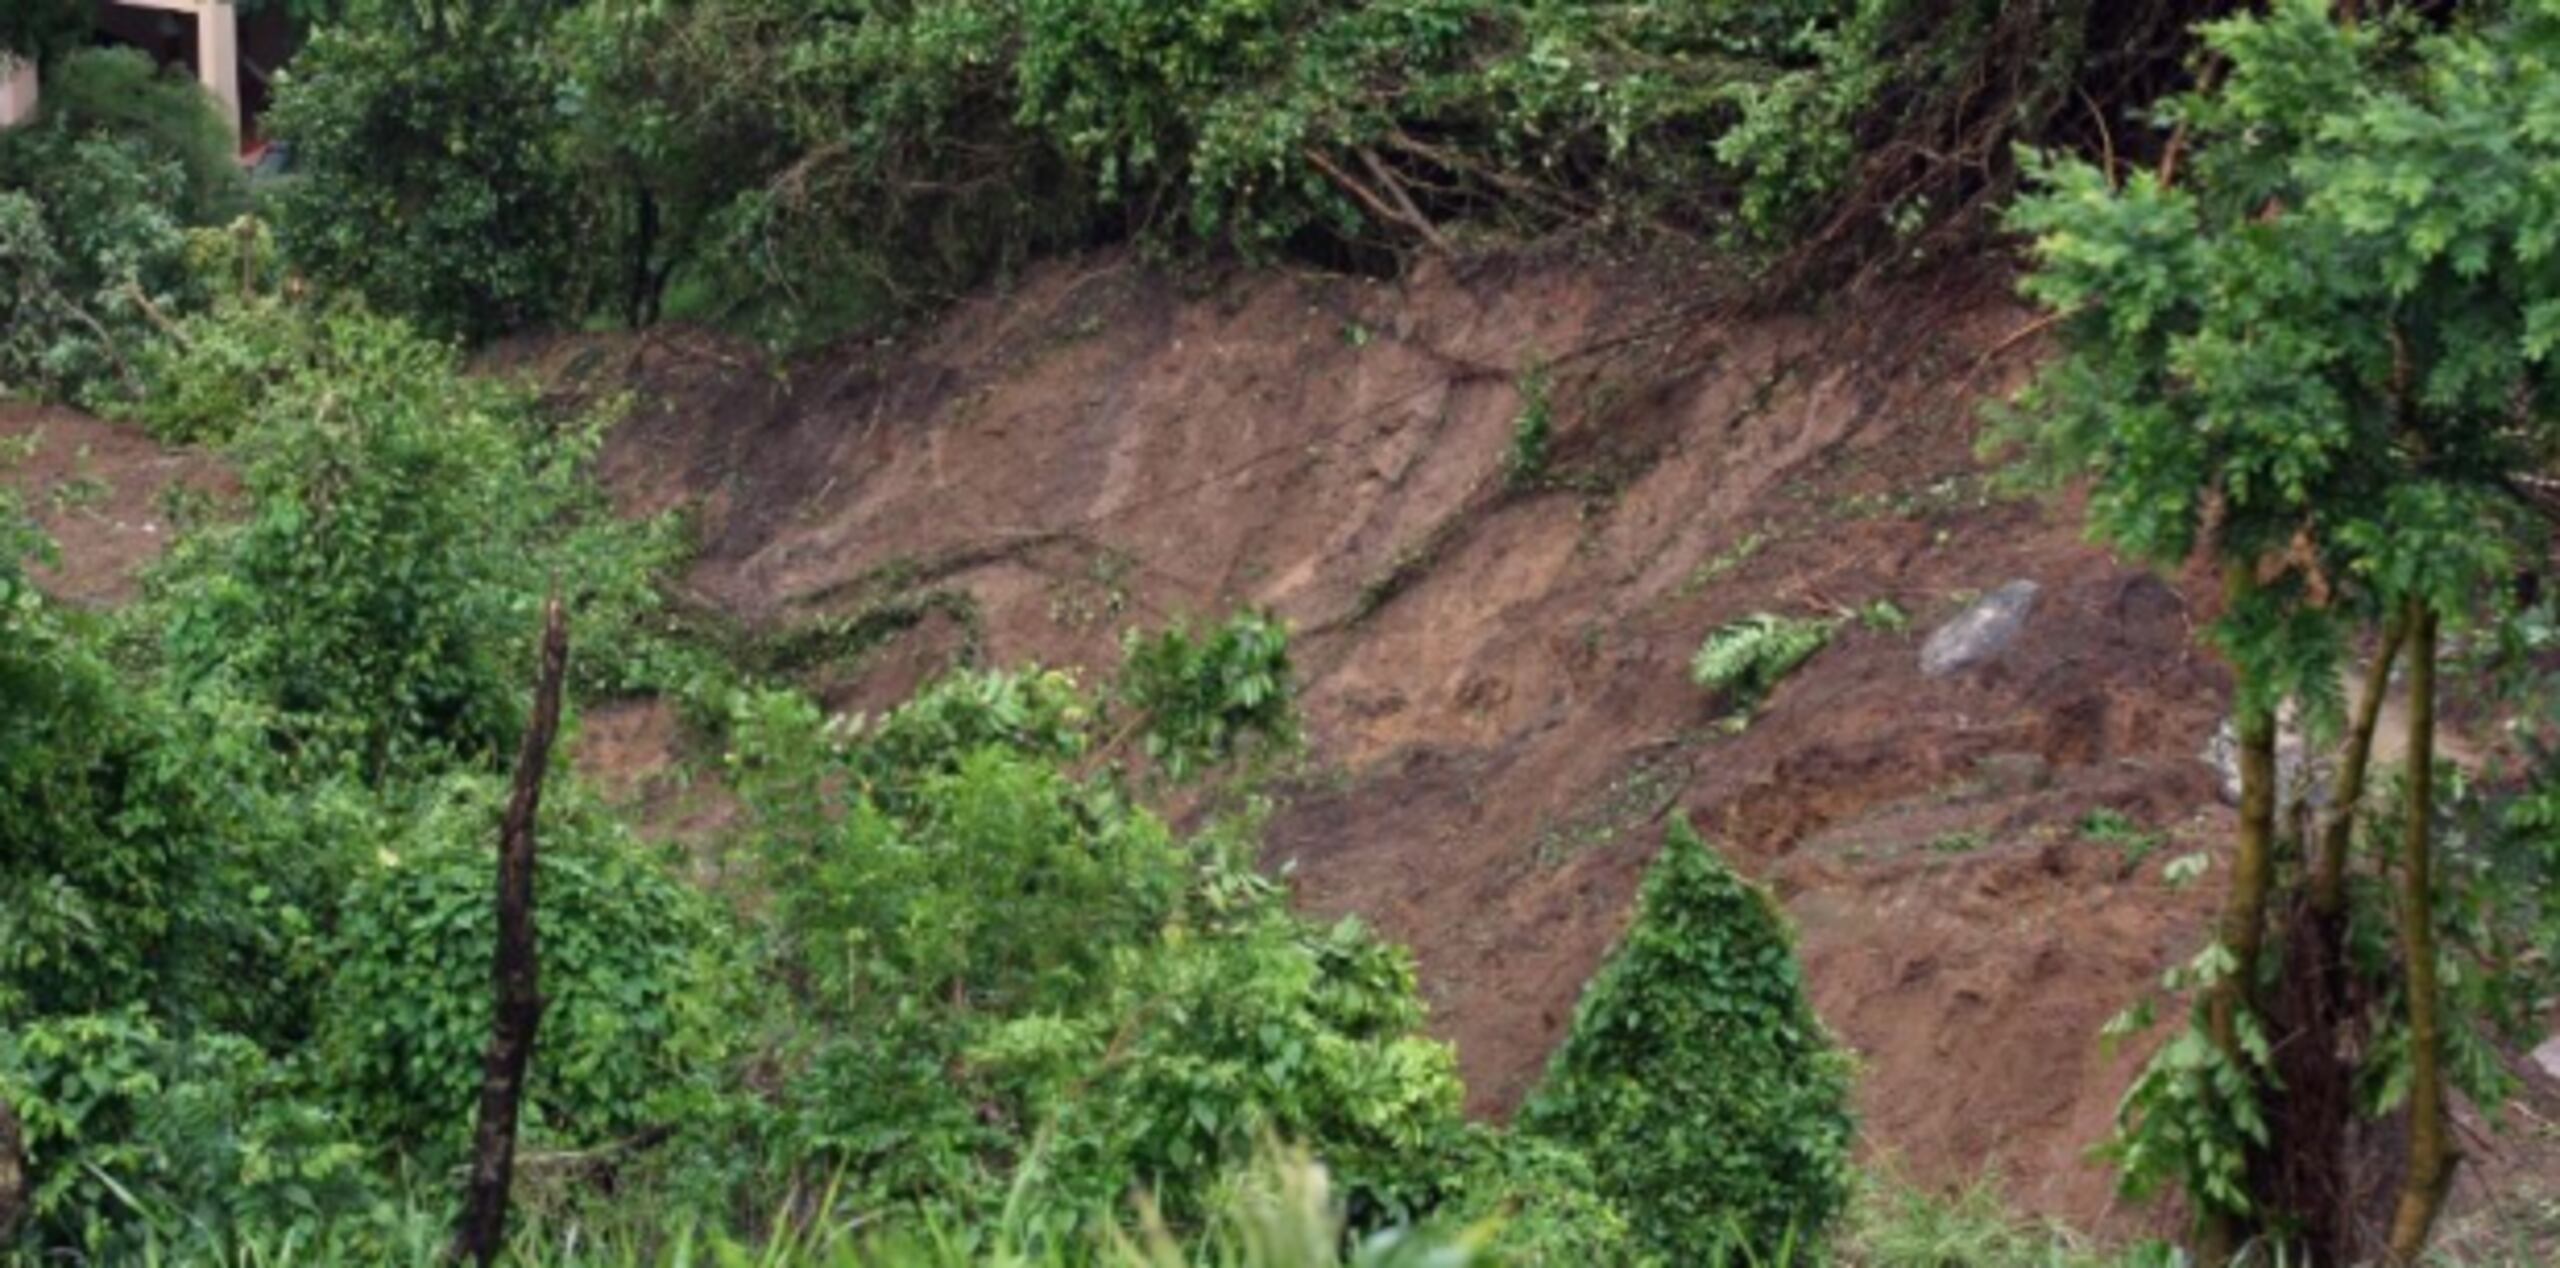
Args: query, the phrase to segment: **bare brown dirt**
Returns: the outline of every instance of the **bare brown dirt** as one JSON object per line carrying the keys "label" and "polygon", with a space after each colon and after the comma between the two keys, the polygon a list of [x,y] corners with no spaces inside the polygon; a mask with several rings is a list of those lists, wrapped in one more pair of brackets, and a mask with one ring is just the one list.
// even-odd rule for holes
{"label": "bare brown dirt", "polygon": [[142,568],[164,551],[174,533],[169,496],[180,490],[218,499],[236,489],[236,482],[210,454],[163,449],[138,430],[67,409],[0,403],[0,488],[7,488],[53,542],[56,558],[33,569],[38,583],[63,600],[91,607],[120,603],[136,594]]}

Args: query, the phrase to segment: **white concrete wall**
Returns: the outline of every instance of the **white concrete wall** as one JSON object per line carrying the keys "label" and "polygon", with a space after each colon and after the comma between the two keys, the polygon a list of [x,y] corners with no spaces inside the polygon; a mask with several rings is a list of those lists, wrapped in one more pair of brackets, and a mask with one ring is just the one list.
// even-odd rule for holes
{"label": "white concrete wall", "polygon": [[0,127],[12,126],[32,117],[37,103],[38,78],[36,68],[31,62],[0,53]]}

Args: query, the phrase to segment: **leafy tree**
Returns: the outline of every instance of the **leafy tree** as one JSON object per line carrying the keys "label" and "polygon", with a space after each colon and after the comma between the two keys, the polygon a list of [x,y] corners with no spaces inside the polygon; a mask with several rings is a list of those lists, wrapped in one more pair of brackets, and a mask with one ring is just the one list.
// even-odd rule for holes
{"label": "leafy tree", "polygon": [[548,5],[505,0],[494,4],[366,5],[347,24],[321,28],[297,55],[266,122],[271,133],[293,149],[296,175],[279,193],[274,210],[279,237],[295,265],[323,284],[350,289],[434,334],[478,341],[574,310],[572,287],[578,276],[576,198],[560,153],[557,81],[539,42]]}
{"label": "leafy tree", "polygon": [[1522,1130],[1578,1148],[1590,1159],[1602,1193],[1625,1209],[1639,1244],[1668,1263],[1701,1263],[1729,1253],[1779,1258],[1817,1248],[1849,1197],[1849,1069],[1807,1004],[1783,919],[1767,896],[1735,876],[1682,820],[1674,822],[1642,889],[1633,926],[1583,994],[1571,1030],[1521,1116]]}
{"label": "leafy tree", "polygon": [[[172,394],[193,404],[185,425],[231,436],[249,506],[245,519],[211,525],[179,544],[157,578],[153,603],[164,622],[163,652],[181,690],[230,696],[262,707],[277,745],[307,770],[343,770],[375,784],[409,764],[453,759],[495,765],[517,728],[532,612],[555,583],[580,613],[583,636],[655,605],[648,582],[666,544],[612,525],[580,471],[597,435],[591,419],[556,428],[539,417],[530,394],[500,381],[462,375],[452,348],[420,338],[402,323],[358,311],[306,314],[285,305],[226,309],[194,328],[192,352],[165,363],[179,374],[242,346],[257,369],[206,395]],[[265,324],[314,322],[302,335],[275,335]],[[615,648],[620,637],[595,637],[598,648]]]}
{"label": "leafy tree", "polygon": [[[2330,1066],[2343,1059],[2339,1034],[2269,1035],[2265,1019],[2278,962],[2266,934],[2288,880],[2306,899],[2287,937],[2307,943],[2311,980],[2339,961],[2358,804],[2343,800],[2297,875],[2282,874],[2273,748],[2278,703],[2297,699],[2316,722],[2341,716],[2340,665],[2355,629],[2392,623],[2370,682],[2378,687],[2405,640],[2413,685],[2405,825],[2396,853],[2397,979],[2410,1058],[2411,1174],[2386,1249],[2400,1263],[2418,1255],[2454,1160],[2444,1121],[2446,1019],[2440,1011],[2430,749],[2438,630],[2493,613],[2492,587],[2536,534],[2509,476],[2546,467],[2554,452],[2548,360],[2560,307],[2548,263],[2560,215],[2538,191],[2560,136],[2539,122],[2560,100],[2560,12],[2526,3],[2439,30],[2409,18],[2335,22],[2324,4],[2296,0],[2205,28],[2223,70],[2217,86],[2176,106],[2188,165],[2123,178],[2083,162],[2050,162],[2015,220],[2036,242],[2029,293],[2063,315],[2063,352],[2024,399],[2036,446],[2055,467],[2092,477],[2092,531],[2135,556],[2170,563],[2204,550],[2223,571],[2225,603],[2213,637],[2235,666],[2244,791],[2240,838],[2217,940],[2181,983],[2200,987],[2205,1044],[2174,1041],[2128,1099],[2127,1177],[2138,1184],[2177,1177],[2204,1216],[2208,1251],[2225,1250],[2261,1218],[2333,1229],[2338,1216],[2269,1190],[2265,1156],[2318,1124],[2265,1127],[2284,1113],[2267,1054],[2282,1047]],[[2345,787],[2360,793],[2374,715],[2363,711],[2348,738]]]}

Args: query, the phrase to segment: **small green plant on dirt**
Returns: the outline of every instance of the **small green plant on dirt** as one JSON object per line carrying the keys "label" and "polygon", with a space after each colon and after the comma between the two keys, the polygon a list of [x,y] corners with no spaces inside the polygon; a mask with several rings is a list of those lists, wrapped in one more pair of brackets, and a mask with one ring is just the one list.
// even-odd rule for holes
{"label": "small green plant on dirt", "polygon": [[1698,565],[1680,584],[1679,593],[1682,598],[1693,597],[1736,571],[1762,551],[1772,540],[1768,533],[1756,529],[1747,533],[1730,547]]}
{"label": "small green plant on dirt", "polygon": [[1718,628],[1704,641],[1691,662],[1691,678],[1697,685],[1727,698],[1735,708],[1733,719],[1745,722],[1778,683],[1827,645],[1839,622],[1815,618],[1786,617],[1764,612],[1754,614]]}
{"label": "small green plant on dirt", "polygon": [[1505,459],[1506,486],[1517,492],[1538,487],[1547,479],[1552,455],[1553,422],[1548,369],[1534,360],[1521,372],[1515,384],[1520,400],[1520,410],[1513,423],[1510,446]]}
{"label": "small green plant on dirt", "polygon": [[1879,598],[1857,609],[1857,619],[1864,628],[1872,632],[1897,635],[1908,632],[1912,623],[1910,614],[1889,598]]}
{"label": "small green plant on dirt", "polygon": [[1943,833],[1929,839],[1923,847],[1930,852],[1942,855],[1963,855],[1979,851],[1988,841],[1987,835],[1979,830],[1964,830]]}
{"label": "small green plant on dirt", "polygon": [[2091,842],[2115,847],[2122,854],[2125,872],[2137,870],[2168,841],[2167,833],[2144,830],[2121,812],[2102,807],[2089,811],[2078,823],[2080,835]]}

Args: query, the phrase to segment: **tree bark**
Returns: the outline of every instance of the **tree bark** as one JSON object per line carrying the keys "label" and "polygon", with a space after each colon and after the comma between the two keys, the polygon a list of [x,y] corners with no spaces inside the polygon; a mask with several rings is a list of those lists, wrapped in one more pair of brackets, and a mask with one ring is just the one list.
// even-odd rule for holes
{"label": "tree bark", "polygon": [[2395,618],[2387,623],[2365,677],[2340,766],[2339,778],[2322,832],[2312,885],[2312,910],[2325,921],[2332,920],[2344,911],[2346,868],[2383,699],[2387,693],[2391,672],[2407,633],[2406,622]]}
{"label": "tree bark", "polygon": [[[2277,792],[2276,719],[2272,708],[2242,706],[2237,712],[2236,725],[2242,792],[2239,827],[2232,879],[2217,925],[2217,942],[2233,956],[2234,968],[2211,986],[2205,1002],[2209,1037],[2221,1054],[2237,1067],[2248,1062],[2239,1042],[2239,1014],[2253,1005],[2251,985],[2262,948],[2272,881]],[[2227,1263],[2239,1250],[2247,1231],[2227,1212],[2206,1211],[2198,1221],[2199,1256],[2207,1264]],[[2237,560],[2224,566],[2225,610],[2237,607],[2255,592],[2254,564]]]}
{"label": "tree bark", "polygon": [[544,1004],[539,992],[534,879],[536,818],[550,750],[558,727],[568,648],[562,609],[556,597],[546,603],[533,715],[524,735],[501,828],[496,877],[497,935],[492,974],[494,1007],[464,1207],[446,1257],[489,1266],[499,1252],[503,1239],[522,1096]]}
{"label": "tree bark", "polygon": [[4,1098],[0,1098],[0,1246],[5,1246],[27,1208],[29,1186],[23,1147],[22,1128],[10,1103]]}
{"label": "tree bark", "polygon": [[2460,1159],[2450,1140],[2443,1075],[2432,903],[2432,857],[2431,830],[2437,617],[2420,601],[2412,601],[2406,621],[2410,629],[2411,697],[2408,730],[2405,837],[2401,923],[2412,1066],[2409,1129],[2409,1166],[2389,1229],[2388,1260],[2395,1265],[2413,1265],[2422,1254]]}

